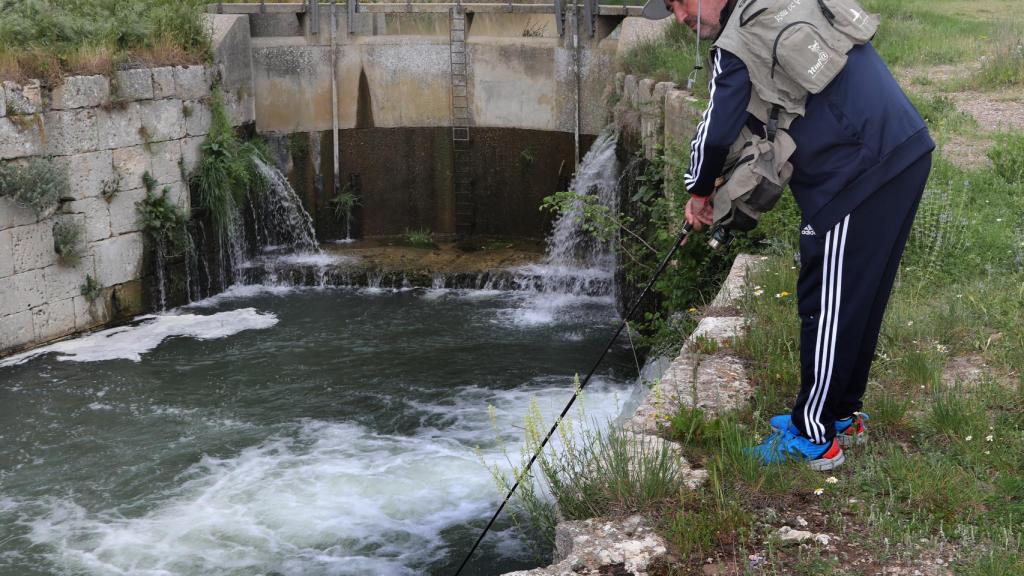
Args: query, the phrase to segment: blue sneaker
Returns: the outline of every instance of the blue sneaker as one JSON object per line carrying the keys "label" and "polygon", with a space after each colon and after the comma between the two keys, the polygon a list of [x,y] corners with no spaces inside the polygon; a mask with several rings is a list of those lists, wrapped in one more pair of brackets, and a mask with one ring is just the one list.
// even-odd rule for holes
{"label": "blue sneaker", "polygon": [[[857,412],[852,417],[835,421],[835,427],[838,441],[841,446],[846,447],[866,444],[868,439],[865,423],[870,417],[865,413]],[[770,426],[776,430],[785,430],[790,426],[792,419],[790,414],[774,416],[770,420]]]}
{"label": "blue sneaker", "polygon": [[789,426],[784,430],[775,432],[760,445],[747,450],[748,454],[758,459],[765,465],[783,463],[791,460],[804,461],[813,469],[820,471],[832,470],[840,465],[846,460],[837,439],[833,439],[830,443],[822,445],[815,444],[799,434],[795,427]]}

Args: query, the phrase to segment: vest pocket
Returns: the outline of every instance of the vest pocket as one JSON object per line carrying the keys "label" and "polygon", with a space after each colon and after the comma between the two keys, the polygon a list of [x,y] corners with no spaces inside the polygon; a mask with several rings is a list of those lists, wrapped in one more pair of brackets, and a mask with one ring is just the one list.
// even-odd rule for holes
{"label": "vest pocket", "polygon": [[867,12],[856,0],[818,0],[824,14],[835,29],[845,35],[856,45],[862,44],[871,40],[877,31],[879,24],[879,19],[877,15]]}
{"label": "vest pocket", "polygon": [[812,94],[820,93],[845,66],[847,58],[845,53],[832,48],[814,25],[808,22],[801,21],[790,24],[781,30],[775,41],[773,51],[772,77],[774,78],[780,68],[791,79]]}

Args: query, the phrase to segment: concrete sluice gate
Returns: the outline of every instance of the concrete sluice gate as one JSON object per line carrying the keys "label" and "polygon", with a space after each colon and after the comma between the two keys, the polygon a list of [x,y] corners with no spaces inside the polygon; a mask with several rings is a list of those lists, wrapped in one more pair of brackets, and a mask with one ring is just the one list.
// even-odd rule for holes
{"label": "concrete sluice gate", "polygon": [[[568,217],[554,223],[538,210],[542,197],[564,188],[595,195],[609,207],[619,200],[615,134],[600,134],[611,54],[598,44],[582,51],[580,127],[577,140],[573,56],[558,37],[519,16],[475,15],[467,36],[469,139],[453,138],[446,23],[433,18],[366,17],[337,45],[337,107],[332,106],[331,51],[298,15],[219,16],[217,58],[226,102],[236,124],[247,124],[269,142],[275,167],[259,164],[271,188],[239,208],[246,223],[218,242],[198,211],[193,232],[197,252],[177,262],[148,262],[140,281],[157,282],[164,311],[80,337],[0,359],[0,570],[30,576],[130,574],[439,575],[452,573],[501,498],[489,467],[509,478],[520,455],[524,416],[535,407],[544,421],[551,423],[615,323],[615,254],[588,236]],[[578,427],[610,421],[635,401],[636,357],[626,341],[617,343],[589,388]],[[494,574],[548,563],[550,551],[532,549],[506,515],[480,549],[466,574]],[[387,246],[386,239],[417,230],[503,239],[498,250],[488,245],[476,251]],[[343,190],[360,197],[350,221],[341,222],[329,201]],[[468,176],[471,211],[460,209],[460,175]],[[335,245],[346,236],[381,239]],[[573,165],[589,149],[579,171]]]}

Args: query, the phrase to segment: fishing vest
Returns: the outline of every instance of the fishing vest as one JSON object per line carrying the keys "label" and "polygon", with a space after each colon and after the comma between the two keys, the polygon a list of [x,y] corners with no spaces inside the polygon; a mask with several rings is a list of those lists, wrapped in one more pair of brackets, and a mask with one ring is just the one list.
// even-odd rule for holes
{"label": "fishing vest", "polygon": [[807,95],[820,93],[844,68],[849,50],[871,40],[878,28],[880,18],[867,12],[854,0],[739,0],[714,45],[735,55],[746,65],[753,88],[747,111],[771,128],[787,128],[795,118],[804,114]]}

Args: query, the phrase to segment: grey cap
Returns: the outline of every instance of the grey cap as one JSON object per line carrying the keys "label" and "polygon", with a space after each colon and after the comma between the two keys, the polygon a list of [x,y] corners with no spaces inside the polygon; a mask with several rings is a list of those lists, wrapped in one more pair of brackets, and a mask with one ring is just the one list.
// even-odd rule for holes
{"label": "grey cap", "polygon": [[648,0],[644,6],[642,12],[642,16],[651,20],[660,20],[673,14],[668,8],[664,0]]}

